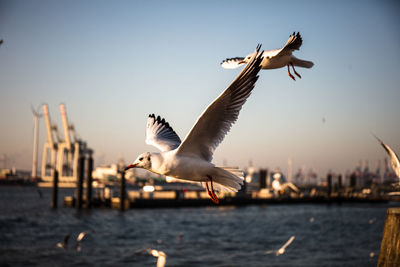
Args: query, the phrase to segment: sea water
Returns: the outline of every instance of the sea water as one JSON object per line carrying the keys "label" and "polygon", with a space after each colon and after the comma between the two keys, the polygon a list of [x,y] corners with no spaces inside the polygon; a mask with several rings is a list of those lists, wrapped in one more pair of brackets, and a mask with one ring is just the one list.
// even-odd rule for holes
{"label": "sea water", "polygon": [[[133,209],[122,212],[110,209],[78,210],[62,206],[62,196],[73,194],[71,190],[60,189],[59,209],[55,210],[50,209],[51,189],[39,189],[35,187],[25,187],[3,186],[0,190],[0,266],[155,266],[157,259],[143,251],[148,248],[164,251],[167,255],[167,266],[376,266],[378,258],[387,208],[398,204],[301,204],[285,205],[281,204],[257,206],[229,207],[179,208],[147,209]],[[267,254],[265,251],[279,249],[293,234],[296,238],[283,255]],[[83,239],[80,252],[76,248],[76,238],[81,231],[89,231],[88,235]],[[67,249],[55,247],[67,234],[71,235]]]}

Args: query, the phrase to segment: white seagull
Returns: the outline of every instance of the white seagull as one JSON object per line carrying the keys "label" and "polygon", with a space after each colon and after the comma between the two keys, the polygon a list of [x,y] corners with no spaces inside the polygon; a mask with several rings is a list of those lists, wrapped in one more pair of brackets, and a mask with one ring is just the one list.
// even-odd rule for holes
{"label": "white seagull", "polygon": [[164,267],[166,263],[166,259],[167,255],[162,251],[154,250],[156,249],[151,249],[149,252],[151,255],[158,258],[157,261],[157,267]]}
{"label": "white seagull", "polygon": [[68,247],[68,242],[70,238],[70,234],[66,234],[68,235],[65,235],[62,243],[60,242],[56,244],[56,247],[67,249]]}
{"label": "white seagull", "polygon": [[[291,66],[295,74],[301,79],[301,75],[297,73],[294,67],[295,66],[307,68],[311,68],[314,64],[313,62],[299,59],[292,55],[294,50],[298,50],[302,44],[302,39],[299,32],[295,35],[295,31],[289,38],[287,42],[283,48],[265,51],[262,52],[262,56],[261,69],[274,69],[281,68],[287,66],[288,72],[289,77],[295,80],[295,77],[291,74],[289,66]],[[221,67],[228,69],[233,69],[238,67],[249,62],[251,54],[243,58],[243,57],[228,58],[221,62]]]}
{"label": "white seagull", "polygon": [[78,236],[76,240],[77,243],[76,246],[77,251],[81,251],[81,243],[85,236],[89,234],[89,231],[85,232],[81,232]]}
{"label": "white seagull", "polygon": [[400,165],[399,158],[395,152],[387,145],[381,140],[377,137],[375,135],[375,137],[380,143],[384,149],[385,149],[389,156],[391,161],[391,165],[395,173],[400,180]]}
{"label": "white seagull", "polygon": [[295,238],[295,236],[294,235],[289,238],[289,239],[280,249],[276,250],[270,250],[265,253],[268,254],[275,253],[276,257],[277,256],[281,255],[285,253],[286,247],[287,247],[292,243]]}
{"label": "white seagull", "polygon": [[208,194],[214,202],[218,204],[219,200],[214,191],[214,182],[217,189],[237,192],[243,183],[243,172],[237,168],[225,167],[217,167],[211,162],[215,149],[222,141],[229,130],[238,117],[240,110],[250,95],[258,78],[258,74],[262,58],[259,52],[261,45],[259,45],[251,57],[247,65],[225,91],[211,103],[199,118],[182,143],[176,133],[165,120],[153,114],[149,115],[147,122],[146,137],[146,143],[154,146],[161,150],[161,153],[151,153],[147,152],[138,156],[136,160],[125,168],[125,170],[136,167],[143,168],[155,173],[180,179],[205,183]]}

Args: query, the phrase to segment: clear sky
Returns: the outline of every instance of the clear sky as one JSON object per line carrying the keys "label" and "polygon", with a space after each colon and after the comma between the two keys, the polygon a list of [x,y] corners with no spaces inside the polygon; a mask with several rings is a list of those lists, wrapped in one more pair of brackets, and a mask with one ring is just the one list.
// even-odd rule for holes
{"label": "clear sky", "polygon": [[[32,160],[33,118],[30,108],[47,102],[53,122],[62,130],[59,105],[65,102],[69,119],[75,126],[79,134],[95,152],[95,165],[113,163],[123,156],[126,161],[133,161],[139,153],[157,150],[145,144],[145,125],[148,113],[163,115],[183,140],[202,111],[227,87],[240,71],[222,69],[219,62],[228,57],[243,56],[253,51],[258,43],[262,43],[265,50],[283,47],[292,31],[300,31],[303,37],[303,46],[294,54],[299,58],[313,61],[316,65],[311,69],[296,68],[303,77],[295,82],[288,77],[286,68],[274,70],[262,70],[254,91],[244,106],[238,120],[214,155],[214,163],[246,167],[251,159],[255,166],[286,171],[288,158],[293,159],[293,170],[313,168],[323,177],[329,169],[340,172],[353,169],[360,160],[369,162],[370,168],[375,169],[377,160],[387,155],[370,133],[374,133],[400,154],[400,5],[398,1],[42,1],[0,1],[0,38],[5,41],[0,47],[0,157],[6,154],[17,168],[30,169]],[[44,120],[40,120],[40,154],[46,138]]]}

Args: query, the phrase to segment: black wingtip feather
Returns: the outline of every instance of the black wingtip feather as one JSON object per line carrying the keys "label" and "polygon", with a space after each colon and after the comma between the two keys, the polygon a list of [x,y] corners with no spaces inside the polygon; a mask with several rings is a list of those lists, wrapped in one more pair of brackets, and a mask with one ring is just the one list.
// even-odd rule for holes
{"label": "black wingtip feather", "polygon": [[152,115],[148,117],[151,117],[155,119],[155,122],[153,123],[157,123],[156,122],[162,125],[166,128],[172,130],[170,131],[176,132],[173,129],[165,119],[166,118],[161,118],[158,114],[157,118],[154,114],[150,114]]}

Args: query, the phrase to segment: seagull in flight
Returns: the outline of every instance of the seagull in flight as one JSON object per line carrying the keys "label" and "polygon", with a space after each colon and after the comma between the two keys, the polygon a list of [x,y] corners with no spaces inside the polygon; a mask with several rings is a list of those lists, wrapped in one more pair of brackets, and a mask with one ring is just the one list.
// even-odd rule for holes
{"label": "seagull in flight", "polygon": [[84,232],[86,231],[82,232],[78,235],[78,236],[76,240],[77,243],[76,246],[77,251],[81,251],[81,243],[84,238],[91,232],[89,231]]}
{"label": "seagull in flight", "polygon": [[162,153],[153,153],[147,152],[139,155],[134,162],[126,167],[125,170],[132,168],[143,168],[155,173],[179,179],[200,182],[204,182],[208,194],[214,203],[218,204],[219,200],[214,190],[214,186],[217,190],[224,190],[232,192],[237,192],[243,183],[243,172],[237,168],[227,167],[218,167],[211,163],[215,149],[221,143],[233,124],[237,119],[240,111],[253,89],[258,78],[258,74],[262,57],[260,51],[261,46],[259,44],[245,67],[231,84],[227,87],[223,93],[212,102],[198,119],[186,137],[183,142],[165,119],[153,114],[149,115],[147,120],[146,137],[146,143],[157,147]]}
{"label": "seagull in flight", "polygon": [[270,250],[265,253],[267,254],[271,254],[275,253],[276,257],[277,256],[284,254],[287,247],[294,241],[295,237],[294,235],[289,238],[289,239],[280,249],[276,250]]}
{"label": "seagull in flight", "polygon": [[375,136],[376,140],[377,139],[388,154],[390,158],[391,162],[391,165],[395,173],[400,180],[400,165],[399,158],[395,152],[387,145],[381,140],[377,137]]}
{"label": "seagull in flight", "polygon": [[153,249],[152,248],[149,252],[151,255],[158,258],[157,261],[157,267],[164,267],[166,263],[166,259],[167,255],[162,251],[157,250]]}
{"label": "seagull in flight", "polygon": [[68,247],[68,242],[70,238],[70,234],[68,234],[64,236],[62,244],[61,242],[60,242],[56,244],[56,247],[63,248],[63,249],[67,249]]}
{"label": "seagull in flight", "polygon": [[[313,67],[314,63],[310,61],[302,60],[297,58],[292,54],[294,50],[298,50],[302,44],[302,38],[299,32],[296,35],[295,31],[289,38],[287,42],[283,48],[265,51],[262,52],[262,56],[261,69],[274,69],[281,68],[287,66],[288,72],[289,77],[295,81],[295,77],[291,74],[290,69],[290,65],[295,73],[299,78],[302,78],[300,74],[296,72],[294,66],[298,67],[309,68]],[[228,69],[233,69],[238,67],[249,62],[251,54],[249,56],[243,57],[228,58],[222,61],[221,64],[222,67]]]}

